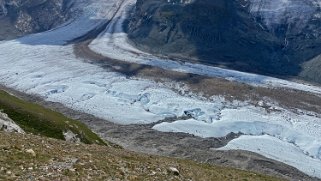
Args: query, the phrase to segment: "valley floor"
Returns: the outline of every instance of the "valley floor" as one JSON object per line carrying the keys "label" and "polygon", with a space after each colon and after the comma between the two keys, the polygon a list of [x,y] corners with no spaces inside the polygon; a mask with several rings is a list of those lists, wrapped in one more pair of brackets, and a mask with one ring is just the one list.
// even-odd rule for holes
{"label": "valley floor", "polygon": [[[186,145],[175,145],[181,149],[185,147],[197,147],[197,142],[201,142],[205,152],[216,154],[225,152],[222,156],[230,154],[221,150],[242,150],[254,152],[276,161],[271,164],[257,163],[251,166],[245,165],[252,169],[287,176],[284,172],[271,169],[277,165],[285,166],[288,177],[303,178],[294,167],[308,175],[321,178],[321,111],[321,87],[292,82],[269,77],[210,67],[202,65],[177,62],[152,56],[139,51],[130,46],[122,29],[122,24],[135,0],[115,1],[93,1],[77,1],[75,8],[83,10],[75,12],[74,19],[58,28],[50,31],[24,37],[16,40],[0,42],[0,84],[10,89],[14,89],[68,109],[96,116],[81,120],[106,139],[115,140],[130,148],[141,151],[149,146],[150,152],[170,155],[173,145],[150,146],[158,139],[170,140],[170,135],[175,140],[186,139],[195,141]],[[227,140],[219,150],[208,141],[227,137],[232,133],[238,135]],[[133,137],[127,130],[141,130],[144,136]],[[201,155],[196,148],[190,148],[196,152],[188,153],[190,157]],[[137,137],[148,144],[141,148],[138,142]],[[231,156],[229,164],[240,167],[245,164],[233,163]],[[126,136],[129,140],[134,143],[126,143]],[[97,34],[86,38],[92,32]],[[248,162],[246,156],[242,163]],[[98,29],[103,29],[102,33],[97,32]],[[211,158],[207,157],[207,162],[211,162]],[[93,41],[85,41],[92,37]],[[262,167],[270,169],[265,171]]]}

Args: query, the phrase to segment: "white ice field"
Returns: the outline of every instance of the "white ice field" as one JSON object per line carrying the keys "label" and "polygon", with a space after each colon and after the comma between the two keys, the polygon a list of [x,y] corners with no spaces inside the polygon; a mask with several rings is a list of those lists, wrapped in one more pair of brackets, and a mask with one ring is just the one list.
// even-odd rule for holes
{"label": "white ice field", "polygon": [[[146,124],[156,122],[167,117],[179,117],[187,113],[193,117],[188,120],[178,120],[172,123],[161,123],[154,126],[156,130],[168,132],[183,132],[202,137],[220,137],[225,136],[231,132],[237,133],[241,132],[245,135],[231,141],[228,145],[219,149],[240,149],[255,152],[295,167],[307,174],[321,178],[321,115],[300,111],[294,112],[280,107],[275,103],[262,101],[276,111],[271,111],[251,105],[247,102],[229,102],[219,96],[208,99],[189,93],[182,95],[172,89],[183,89],[179,83],[157,83],[153,81],[139,78],[129,78],[121,74],[106,69],[82,59],[77,58],[74,54],[72,45],[65,45],[68,41],[72,40],[107,22],[117,12],[114,19],[100,36],[91,43],[90,48],[95,51],[109,57],[125,61],[151,65],[173,70],[229,79],[246,83],[257,86],[270,86],[292,88],[318,94],[321,93],[321,88],[268,77],[195,64],[187,63],[179,63],[169,60],[162,60],[140,51],[129,45],[126,36],[121,27],[122,22],[128,13],[128,9],[134,4],[135,0],[127,0],[123,2],[116,0],[75,0],[74,17],[71,21],[51,31],[32,35],[15,40],[0,42],[0,84],[30,94],[40,96],[49,101],[59,102],[70,108],[88,113],[119,124]],[[139,51],[140,55],[130,53]]]}

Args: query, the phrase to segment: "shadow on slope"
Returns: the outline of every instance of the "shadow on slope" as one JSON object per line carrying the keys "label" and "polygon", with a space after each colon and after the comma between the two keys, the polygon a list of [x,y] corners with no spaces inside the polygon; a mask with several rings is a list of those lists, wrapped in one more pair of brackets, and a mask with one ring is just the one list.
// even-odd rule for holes
{"label": "shadow on slope", "polygon": [[[255,17],[241,1],[229,0],[196,0],[190,4],[170,3],[164,0],[160,1],[151,0],[147,1],[138,0],[134,14],[131,19],[127,28],[129,36],[138,47],[153,53],[162,54],[178,57],[184,57],[184,60],[200,62],[206,64],[225,67],[243,71],[286,78],[287,77],[299,76],[302,71],[301,64],[310,60],[321,53],[321,44],[319,31],[321,22],[318,18],[309,19],[307,25],[300,29],[295,29],[295,26],[288,21],[283,24],[279,24],[272,29],[264,25],[262,17],[259,16]],[[316,82],[321,82],[321,76],[313,76],[311,79]],[[321,8],[316,8],[315,13],[319,12]]]}
{"label": "shadow on slope", "polygon": [[0,22],[3,27],[0,31],[0,39],[4,40],[13,39],[29,34],[46,31],[52,29],[65,22],[70,18],[69,9],[71,9],[74,1],[68,0],[34,0],[30,1],[12,0],[2,0],[0,3]]}

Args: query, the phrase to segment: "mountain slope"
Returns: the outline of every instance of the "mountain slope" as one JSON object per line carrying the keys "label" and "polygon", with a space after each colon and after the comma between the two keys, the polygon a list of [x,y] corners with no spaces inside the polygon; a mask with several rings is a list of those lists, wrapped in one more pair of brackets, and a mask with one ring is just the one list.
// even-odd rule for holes
{"label": "mountain slope", "polygon": [[139,154],[116,148],[95,145],[73,144],[37,136],[6,133],[0,131],[0,180],[25,180],[31,178],[43,180],[72,180],[76,179],[97,180],[256,180],[254,181],[263,180],[270,181],[279,179],[250,172],[229,168],[196,163],[191,161],[169,158]]}
{"label": "mountain slope", "polygon": [[299,76],[304,79],[316,82],[321,82],[320,76],[316,74],[300,74],[305,71],[306,66],[302,65],[321,53],[321,33],[320,5],[319,0],[279,0],[275,1],[261,0],[253,0],[249,1],[241,0],[195,0],[187,3],[185,2],[147,0],[147,1],[138,0],[135,10],[127,28],[129,36],[136,46],[144,50],[159,54],[166,54],[171,56],[182,57],[187,61],[192,60],[212,65],[221,66],[254,73],[286,77]]}
{"label": "mountain slope", "polygon": [[[2,90],[0,90],[0,130],[3,127],[16,132],[25,132],[49,137],[69,141],[76,142],[80,142],[90,144],[98,144],[105,145],[108,144],[90,130],[87,126],[78,121],[65,117],[64,115],[41,106],[40,105],[28,102],[13,96]],[[2,126],[1,119],[3,119],[5,124]]]}

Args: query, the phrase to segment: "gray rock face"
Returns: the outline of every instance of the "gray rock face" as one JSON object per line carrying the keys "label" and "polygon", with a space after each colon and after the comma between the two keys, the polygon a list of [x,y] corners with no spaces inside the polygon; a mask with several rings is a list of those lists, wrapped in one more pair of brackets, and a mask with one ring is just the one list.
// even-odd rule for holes
{"label": "gray rock face", "polygon": [[318,0],[275,0],[271,1],[267,0],[252,0],[248,1],[245,1],[242,3],[244,7],[248,7],[251,14],[255,15],[254,16],[262,19],[263,24],[273,31],[278,26],[286,24],[293,26],[290,28],[298,28],[295,30],[302,30],[308,24],[310,19],[314,18],[318,18],[320,16],[320,12],[318,10],[321,4]]}
{"label": "gray rock face", "polygon": [[0,131],[12,132],[23,133],[25,132],[12,120],[6,115],[8,114],[2,113],[0,110]]}
{"label": "gray rock face", "polygon": [[65,140],[65,141],[73,143],[81,143],[81,141],[78,137],[78,135],[74,133],[70,130],[68,130],[64,132],[63,133]]}
{"label": "gray rock face", "polygon": [[67,20],[69,16],[67,10],[72,4],[72,0],[7,0],[0,0],[0,22],[1,26],[0,33],[0,39],[8,39],[13,38],[27,34],[44,31],[51,29]]}
{"label": "gray rock face", "polygon": [[154,53],[187,58],[194,58],[203,63],[231,68],[239,70],[263,74],[287,77],[298,76],[302,78],[317,82],[321,82],[321,78],[317,72],[321,70],[312,70],[314,75],[306,75],[306,67],[311,67],[310,62],[309,66],[302,66],[321,53],[321,0],[315,0],[205,0],[183,1],[153,0],[138,0],[132,17],[129,21],[127,28],[130,39],[140,48]]}

